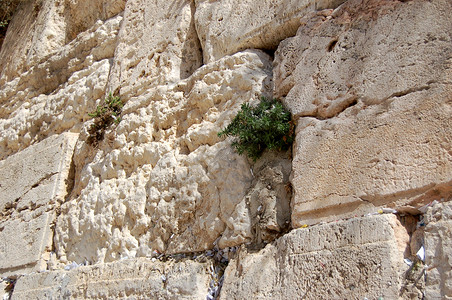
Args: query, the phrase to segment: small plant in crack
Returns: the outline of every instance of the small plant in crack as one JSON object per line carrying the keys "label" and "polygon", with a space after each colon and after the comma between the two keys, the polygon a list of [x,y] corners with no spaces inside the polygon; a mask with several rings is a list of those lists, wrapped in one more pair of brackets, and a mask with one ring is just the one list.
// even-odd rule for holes
{"label": "small plant in crack", "polygon": [[115,97],[110,93],[102,105],[98,105],[95,111],[88,114],[90,117],[94,118],[94,122],[88,130],[89,136],[87,140],[88,144],[93,145],[97,145],[98,142],[102,140],[105,134],[105,130],[113,124],[118,125],[121,120],[120,114],[121,115],[123,104],[119,97]]}
{"label": "small plant in crack", "polygon": [[279,100],[275,99],[270,100],[262,97],[260,102],[256,107],[251,106],[247,103],[242,104],[241,109],[230,124],[223,130],[218,133],[218,136],[234,136],[235,140],[232,143],[232,147],[240,154],[246,152],[249,157],[255,161],[261,156],[265,149],[285,151],[292,145],[294,138],[294,122],[292,121],[290,112],[285,108]]}

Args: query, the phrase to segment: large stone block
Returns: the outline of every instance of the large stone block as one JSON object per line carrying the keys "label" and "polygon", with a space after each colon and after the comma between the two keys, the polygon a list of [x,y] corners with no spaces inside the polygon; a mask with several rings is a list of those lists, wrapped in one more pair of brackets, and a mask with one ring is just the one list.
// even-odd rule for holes
{"label": "large stone block", "polygon": [[2,276],[10,274],[45,268],[41,263],[41,258],[45,251],[51,251],[53,234],[50,227],[54,219],[53,209],[63,202],[71,183],[70,173],[73,151],[78,134],[65,133],[59,136],[53,136],[14,155],[0,162],[0,272]]}
{"label": "large stone block", "polygon": [[152,86],[173,84],[182,79],[189,77],[196,69],[202,65],[201,47],[199,43],[194,24],[193,16],[194,12],[194,4],[188,0],[165,1],[137,0],[127,1],[124,15],[124,19],[118,39],[110,81],[109,90],[117,91],[126,99],[142,94]]}
{"label": "large stone block", "polygon": [[[228,124],[244,102],[255,103],[262,94],[268,96],[271,89],[271,58],[261,50],[247,50],[200,67],[193,75],[174,86],[160,86],[128,101],[123,109],[123,119],[113,132],[107,132],[105,140],[95,149],[84,143],[79,143],[74,156],[77,182],[71,200],[64,204],[56,226],[56,249],[62,260],[97,263],[113,261],[125,257],[146,256],[154,250],[169,253],[201,251],[212,248],[216,239],[221,248],[252,241],[254,237],[253,227],[259,227],[261,239],[268,240],[270,234],[281,232],[289,216],[289,196],[284,187],[288,180],[290,169],[290,159],[284,157],[271,163],[251,166],[245,156],[238,155],[231,147],[231,141],[219,138],[217,133]],[[87,138],[85,130],[80,137],[81,142]],[[256,178],[261,173],[267,175],[261,181]]]}
{"label": "large stone block", "polygon": [[209,264],[190,261],[176,263],[172,262],[163,263],[158,261],[152,262],[148,259],[141,259],[130,259],[107,264],[88,266],[81,266],[69,271],[54,271],[37,274],[32,274],[20,277],[17,282],[11,300],[29,299],[141,299],[205,299],[211,278],[208,272]]}
{"label": "large stone block", "polygon": [[240,251],[237,257],[231,260],[225,272],[225,277],[220,299],[377,299],[381,296],[385,299],[398,299],[402,281],[402,271],[408,267],[403,264],[403,241],[408,241],[408,234],[394,215],[378,215],[365,218],[359,218],[294,230],[258,252],[253,254]]}
{"label": "large stone block", "polygon": [[443,0],[398,2],[394,1],[367,1],[351,0],[334,11],[329,10],[314,14],[305,19],[296,36],[281,43],[276,55],[274,66],[275,92],[291,110],[298,122],[294,151],[293,176],[294,191],[292,221],[295,227],[302,225],[365,214],[386,206],[404,210],[413,210],[432,200],[450,194],[452,178],[451,136],[449,128],[452,124],[450,96],[451,62],[446,58],[452,55],[452,44],[448,29],[452,27],[452,18],[443,12],[452,10],[452,2]]}
{"label": "large stone block", "polygon": [[236,0],[218,1],[196,0],[196,11],[195,15],[196,27],[203,50],[204,63],[207,63],[221,58],[226,55],[230,55],[243,50],[252,48],[273,50],[277,48],[280,41],[295,34],[300,24],[300,18],[316,9],[335,8],[346,0],[324,0],[320,1],[306,0],[301,1],[295,0],[276,1],[270,0],[261,0],[257,6],[254,0]]}
{"label": "large stone block", "polygon": [[452,202],[445,202],[436,205],[429,209],[425,215],[426,228],[424,237],[426,254],[425,260],[426,266],[426,286],[425,293],[426,299],[452,299]]}
{"label": "large stone block", "polygon": [[119,15],[104,22],[98,21],[88,30],[80,34],[73,41],[57,50],[44,61],[36,64],[10,80],[6,80],[8,76],[1,76],[0,81],[0,160],[54,134],[58,134],[66,131],[79,132],[85,120],[91,119],[88,115],[104,97],[111,66],[111,57],[113,57],[116,44],[116,39],[122,17]]}

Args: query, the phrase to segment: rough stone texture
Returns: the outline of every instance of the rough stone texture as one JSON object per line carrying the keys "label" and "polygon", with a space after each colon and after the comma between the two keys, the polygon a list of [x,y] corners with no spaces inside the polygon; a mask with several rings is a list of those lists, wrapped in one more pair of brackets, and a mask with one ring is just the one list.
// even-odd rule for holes
{"label": "rough stone texture", "polygon": [[55,135],[35,145],[0,162],[0,276],[37,269],[47,268],[41,261],[46,251],[50,251],[52,246],[52,232],[50,227],[55,218],[53,209],[63,202],[71,183],[70,174],[73,151],[78,134],[67,133],[60,135]]}
{"label": "rough stone texture", "polygon": [[425,293],[426,299],[452,299],[452,202],[445,202],[436,205],[429,209],[425,216],[426,227],[425,232],[426,264],[427,268],[426,279],[426,288]]}
{"label": "rough stone texture", "polygon": [[407,234],[400,236],[404,229],[394,215],[377,215],[294,230],[255,254],[247,253],[242,249],[237,258],[230,261],[225,273],[225,278],[220,299],[364,299],[362,298],[375,299],[382,297],[386,299],[398,299],[399,291],[401,287],[400,272],[407,268],[403,263],[403,252],[399,250],[397,237],[404,239]]}
{"label": "rough stone texture", "polygon": [[[130,99],[124,108],[123,120],[113,132],[107,132],[107,137],[96,150],[82,142],[78,143],[74,160],[76,168],[76,182],[71,201],[64,205],[56,227],[56,246],[60,259],[81,262],[109,262],[124,257],[146,256],[153,250],[169,253],[199,251],[212,248],[217,237],[220,248],[236,245],[254,240],[258,207],[263,204],[258,213],[265,215],[259,226],[273,234],[281,232],[289,217],[286,211],[290,194],[284,190],[290,171],[290,163],[287,157],[274,159],[267,165],[255,165],[255,173],[262,173],[266,179],[255,181],[251,167],[246,158],[235,153],[230,146],[230,140],[223,141],[216,134],[230,121],[243,102],[256,101],[258,96],[271,90],[271,59],[261,51],[246,51],[203,66],[187,79],[174,86],[161,86],[139,97]],[[257,197],[257,190],[253,186],[262,190],[262,198]],[[259,233],[265,240],[271,234]],[[81,140],[86,140],[86,132],[82,132]],[[270,188],[263,188],[263,183]]]}
{"label": "rough stone texture", "polygon": [[[450,297],[450,206],[445,204],[427,214],[428,227],[416,229],[417,218],[399,213],[404,228],[393,215],[350,219],[287,232],[293,226],[353,217],[387,206],[417,215],[419,206],[434,199],[449,199],[452,192],[450,78],[452,3],[446,0],[385,0],[259,1],[149,0],[41,0],[21,2],[0,52],[0,161],[0,277],[61,268],[70,262],[95,264],[67,272],[55,271],[20,277],[13,296],[17,299],[108,298],[205,299],[209,278],[204,269],[209,265],[186,261],[178,264],[125,258],[194,251],[248,244],[227,267],[223,299],[269,298],[282,299],[372,299],[421,298],[423,286],[422,267],[415,272],[402,262],[404,257],[412,257],[423,243],[427,250],[427,295],[434,299]],[[298,124],[291,184],[287,184],[291,170],[291,151],[277,155],[269,151],[256,164],[233,152],[229,140],[221,140],[216,133],[229,123],[243,102],[255,102],[260,95],[281,97],[293,113]],[[106,130],[105,139],[94,147],[87,144],[90,113],[110,91],[120,96],[125,105],[121,123]],[[12,158],[35,151],[38,146],[66,132],[80,133],[73,156],[52,146],[37,158],[65,165],[32,182],[22,182],[46,164],[38,160],[12,168],[6,165]],[[276,238],[280,239],[257,253],[247,252],[271,243]],[[72,156],[74,173],[68,171]],[[272,52],[278,48],[272,68]],[[292,187],[296,194],[290,203]]]}
{"label": "rough stone texture", "polygon": [[119,34],[109,86],[109,90],[119,92],[124,99],[142,94],[152,87],[159,85],[172,84],[191,75],[202,63],[202,55],[193,20],[194,8],[192,1],[186,0],[165,1],[135,0],[128,0],[126,6],[123,25]]}
{"label": "rough stone texture", "polygon": [[[36,0],[34,1],[22,1],[13,19],[8,28],[7,36],[0,50],[0,68],[2,76],[1,80],[5,79],[10,81],[26,72],[31,68],[47,60],[53,55],[61,51],[63,47],[76,38],[78,34],[83,32],[85,36],[96,23],[105,21],[119,14],[124,10],[125,0],[93,0],[89,1],[77,0]],[[97,35],[98,42],[105,42],[104,46],[110,45],[108,40],[102,41],[108,37],[104,35],[100,40]],[[78,60],[87,54],[80,51],[76,51]],[[59,65],[57,72],[61,72],[62,65]],[[69,52],[66,59],[72,59]],[[76,46],[72,51],[78,50]],[[74,48],[73,44],[72,46],[66,48]]]}
{"label": "rough stone texture", "polygon": [[284,1],[260,0],[258,6],[254,0],[235,0],[219,1],[195,0],[196,10],[195,17],[196,27],[203,50],[204,63],[213,61],[225,56],[250,48],[275,50],[281,40],[294,35],[300,25],[300,18],[308,13],[317,9],[335,8],[346,0],[324,0],[320,1],[308,0],[290,0]]}
{"label": "rough stone texture", "polygon": [[3,85],[2,80],[10,81],[24,73],[32,66],[36,64],[64,45],[65,38],[64,31],[65,26],[63,16],[64,6],[60,4],[62,0],[44,0],[40,1],[22,1],[17,10],[8,28],[7,34],[0,50],[0,71],[1,69],[0,85]]}
{"label": "rough stone texture", "polygon": [[118,16],[104,22],[98,21],[95,25],[45,60],[9,81],[5,80],[10,77],[5,70],[2,74],[0,80],[0,160],[12,154],[55,133],[61,133],[66,131],[79,132],[84,122],[89,119],[88,113],[94,110],[96,106],[104,96],[111,63],[109,58],[113,57],[117,35],[122,17]]}
{"label": "rough stone texture", "polygon": [[69,271],[54,271],[24,276],[17,281],[13,295],[12,300],[29,299],[205,299],[211,278],[207,271],[210,264],[190,261],[176,263],[172,262],[152,262],[148,259],[142,259],[130,259],[107,264],[92,266],[82,266]]}
{"label": "rough stone texture", "polygon": [[65,31],[66,43],[71,41],[80,33],[86,31],[91,27],[99,20],[104,21],[113,17],[124,11],[127,0],[93,0],[89,1],[77,0],[64,0],[64,14],[66,30]]}
{"label": "rough stone texture", "polygon": [[284,101],[298,120],[294,152],[293,179],[294,193],[292,219],[293,227],[363,214],[384,206],[407,209],[419,207],[437,197],[448,195],[451,190],[452,161],[450,128],[452,124],[450,94],[452,44],[450,31],[444,28],[452,28],[452,20],[446,12],[452,10],[452,2],[443,0],[427,1],[365,1],[351,0],[334,11],[328,10],[307,17],[295,37],[282,42],[276,54],[274,74],[276,96],[286,96]]}

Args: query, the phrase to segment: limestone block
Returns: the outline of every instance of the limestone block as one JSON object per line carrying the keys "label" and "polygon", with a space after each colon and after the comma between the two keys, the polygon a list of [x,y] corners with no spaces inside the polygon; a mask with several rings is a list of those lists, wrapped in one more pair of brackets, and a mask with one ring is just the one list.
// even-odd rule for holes
{"label": "limestone block", "polygon": [[28,273],[35,271],[41,271],[46,270],[47,266],[44,254],[51,251],[52,245],[52,231],[50,227],[55,215],[51,212],[43,212],[43,208],[36,211],[29,211],[21,213],[12,218],[0,222],[0,277],[15,276]]}
{"label": "limestone block", "polygon": [[54,271],[37,274],[32,274],[20,277],[17,282],[11,299],[123,299],[202,299],[206,296],[211,278],[207,271],[209,264],[190,261],[176,263],[172,262],[151,262],[151,260],[142,258],[143,259],[129,259],[107,264],[88,266],[81,266],[69,271]]}
{"label": "limestone block", "polygon": [[67,133],[61,135],[55,135],[12,156],[0,162],[0,193],[2,196],[0,200],[0,209],[3,216],[14,214],[14,212],[8,212],[8,210],[16,209],[20,211],[27,209],[32,209],[54,203],[64,201],[74,147],[79,134]]}
{"label": "limestone block", "polygon": [[22,1],[8,28],[8,33],[0,52],[0,73],[9,81],[27,71],[37,64],[41,63],[58,52],[66,45],[75,39],[78,34],[87,31],[99,21],[103,22],[116,16],[124,10],[125,0],[42,0],[38,1]]}
{"label": "limestone block", "polygon": [[398,2],[392,1],[365,1],[351,0],[333,11],[329,10],[310,16],[295,37],[282,42],[277,52],[274,64],[275,92],[278,96],[286,96],[284,101],[298,120],[296,142],[294,146],[293,180],[294,192],[292,219],[293,227],[364,214],[385,206],[401,209],[414,209],[434,199],[450,194],[452,177],[451,137],[450,133],[451,119],[450,93],[451,63],[444,58],[452,55],[451,37],[446,29],[452,27],[452,19],[443,12],[452,10],[452,2],[443,0]]}
{"label": "limestone block", "polygon": [[0,80],[0,160],[24,148],[53,134],[66,131],[79,132],[83,122],[89,119],[88,113],[93,111],[104,97],[111,64],[110,59],[114,53],[117,34],[122,17],[118,16],[105,22],[99,21],[91,28],[43,62],[32,67],[31,69],[10,81],[6,82],[4,75]]}
{"label": "limestone block", "polygon": [[426,258],[425,262],[427,267],[426,278],[426,284],[425,295],[426,299],[452,299],[452,203],[449,201],[434,206],[427,211],[425,218],[426,225],[424,238],[425,242]]}
{"label": "limestone block", "polygon": [[195,17],[196,27],[203,50],[204,63],[210,62],[243,50],[253,48],[274,50],[282,40],[295,34],[300,24],[300,18],[308,13],[317,9],[334,8],[341,4],[345,0],[324,0],[320,1],[306,0],[300,1],[296,0],[274,1],[270,0],[260,1],[258,6],[255,1],[249,0],[245,1],[241,0],[214,1],[202,0],[195,0],[196,10]]}
{"label": "limestone block", "polygon": [[[123,120],[114,130],[107,132],[105,140],[95,149],[82,142],[77,145],[74,157],[76,169],[76,183],[73,194],[74,198],[64,204],[56,228],[56,246],[59,257],[63,260],[82,262],[110,262],[124,257],[147,256],[154,250],[167,253],[188,252],[211,249],[216,238],[221,248],[240,244],[253,240],[252,223],[247,202],[247,193],[254,179],[251,167],[246,157],[237,155],[230,146],[230,140],[221,140],[216,133],[228,124],[243,103],[256,101],[261,94],[268,95],[271,90],[271,58],[263,52],[250,50],[226,57],[198,69],[193,75],[173,86],[160,86],[128,101],[123,109]],[[277,195],[285,195],[275,183],[275,191],[268,192],[273,202],[269,201],[269,206],[284,205],[285,198],[277,205]],[[275,178],[281,181],[289,176],[275,166]],[[281,221],[284,217],[269,214],[269,218],[276,222]],[[84,141],[88,137],[85,128],[79,140]]]}
{"label": "limestone block", "polygon": [[382,297],[386,299],[398,299],[402,272],[407,267],[403,265],[403,252],[399,251],[395,232],[404,230],[394,215],[378,215],[365,218],[358,218],[294,230],[287,234],[257,253],[242,253],[243,248],[237,257],[231,260],[225,272],[225,278],[220,299],[376,299]]}
{"label": "limestone block", "polygon": [[21,1],[9,25],[7,34],[0,50],[0,75],[9,81],[27,71],[32,66],[53,53],[58,50],[65,44],[65,30],[64,7],[61,0],[44,0],[42,1]]}
{"label": "limestone block", "polygon": [[43,268],[40,264],[41,256],[45,250],[51,251],[52,233],[50,227],[54,219],[53,209],[55,205],[63,202],[70,184],[70,174],[73,151],[78,134],[65,133],[59,136],[55,135],[12,156],[0,162],[0,212],[0,273],[3,277],[8,274]]}
{"label": "limestone block", "polygon": [[192,1],[186,0],[166,1],[144,0],[127,1],[124,15],[124,19],[119,36],[118,44],[116,49],[113,68],[110,78],[109,90],[118,91],[124,99],[139,95],[153,86],[160,85],[172,84],[191,75],[196,69],[202,65],[202,57],[193,19],[194,7]]}
{"label": "limestone block", "polygon": [[66,22],[66,29],[65,33],[66,43],[71,41],[80,33],[85,31],[95,24],[99,20],[106,20],[115,16],[124,11],[126,0],[64,0],[64,14]]}

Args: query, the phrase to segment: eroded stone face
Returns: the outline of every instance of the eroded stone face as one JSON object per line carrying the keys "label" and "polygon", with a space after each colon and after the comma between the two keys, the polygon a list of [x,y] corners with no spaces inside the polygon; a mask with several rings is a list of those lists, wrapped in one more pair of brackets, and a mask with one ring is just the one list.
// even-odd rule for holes
{"label": "eroded stone face", "polygon": [[111,66],[110,58],[114,55],[116,39],[122,17],[118,16],[104,22],[100,21],[40,64],[33,65],[30,69],[11,80],[6,82],[3,80],[7,77],[4,73],[0,80],[0,160],[37,142],[53,134],[69,131],[79,133],[84,121],[90,119],[88,113],[92,112],[103,99]]}
{"label": "eroded stone face", "polygon": [[452,26],[451,19],[442,12],[452,9],[450,2],[438,0],[430,2],[418,1],[401,2],[385,1],[349,1],[335,11],[327,10],[307,17],[295,37],[282,42],[276,54],[274,73],[276,95],[285,97],[284,101],[298,120],[296,142],[294,146],[293,182],[294,192],[292,219],[294,227],[363,214],[384,206],[407,209],[419,207],[436,197],[450,193],[452,159],[450,151],[451,106],[449,101],[451,72],[449,61],[444,59],[452,54],[450,34],[443,28]]}
{"label": "eroded stone face", "polygon": [[[221,140],[216,133],[226,126],[244,102],[257,101],[259,95],[271,90],[271,62],[269,57],[261,51],[246,51],[203,66],[190,77],[173,87],[161,86],[139,97],[130,99],[124,108],[123,121],[106,138],[97,150],[82,142],[78,144],[74,158],[77,172],[73,200],[64,205],[56,230],[56,242],[59,255],[70,260],[97,262],[112,261],[124,256],[132,257],[149,255],[152,250],[169,253],[198,251],[212,248],[215,240],[220,237],[218,244],[221,248],[248,242],[253,238],[252,227],[246,195],[253,181],[253,173],[246,157],[237,155],[230,146],[230,140]],[[280,169],[280,181],[288,178],[287,164],[283,173]],[[272,216],[273,223],[284,222],[282,217]],[[273,224],[275,231],[281,230],[278,224]],[[86,139],[86,131],[81,139]]]}
{"label": "eroded stone face", "polygon": [[307,0],[299,1],[295,0],[281,1],[274,1],[268,0],[260,1],[258,6],[255,1],[249,0],[245,1],[241,0],[213,1],[195,0],[196,10],[195,17],[196,27],[203,50],[204,63],[210,62],[243,50],[252,48],[272,50],[276,49],[281,40],[293,36],[300,25],[299,19],[308,13],[317,9],[334,8],[344,2],[343,0],[327,0],[317,1]]}
{"label": "eroded stone face", "polygon": [[59,299],[68,298],[79,299],[122,298],[145,299],[153,298],[158,299],[202,299],[206,297],[210,280],[210,275],[207,271],[210,263],[200,263],[189,261],[176,263],[172,262],[163,263],[158,261],[152,262],[148,259],[129,259],[123,261],[106,264],[99,266],[82,266],[69,271],[62,270],[30,275],[20,278],[16,284],[12,299]]}
{"label": "eroded stone face", "polygon": [[72,183],[70,174],[73,151],[78,134],[65,133],[59,136],[53,136],[27,149],[0,162],[0,256],[0,273],[2,277],[34,270],[45,270],[47,266],[44,262],[46,253],[51,251],[52,245],[52,235],[51,225],[55,219],[55,210],[63,201]]}
{"label": "eroded stone face", "polygon": [[435,205],[426,212],[425,219],[426,224],[425,231],[425,242],[426,256],[425,260],[426,266],[426,282],[425,297],[429,299],[447,299],[452,297],[452,259],[452,206],[450,201]]}
{"label": "eroded stone face", "polygon": [[403,252],[399,251],[397,244],[396,230],[404,230],[394,215],[378,215],[364,218],[359,218],[294,230],[259,252],[254,254],[239,252],[238,257],[231,260],[225,273],[225,279],[220,299],[244,299],[248,298],[295,299],[302,296],[306,299],[323,299],[334,298],[361,299],[365,298],[374,299],[380,297],[397,300],[401,286],[400,274],[408,267],[403,265]]}
{"label": "eroded stone face", "polygon": [[193,20],[194,6],[190,0],[162,1],[134,0],[127,3],[124,15],[124,22],[120,32],[118,44],[116,48],[113,68],[110,77],[109,90],[116,91],[125,99],[143,94],[153,86],[173,84],[182,79],[189,77],[196,69],[202,65],[202,56]]}

